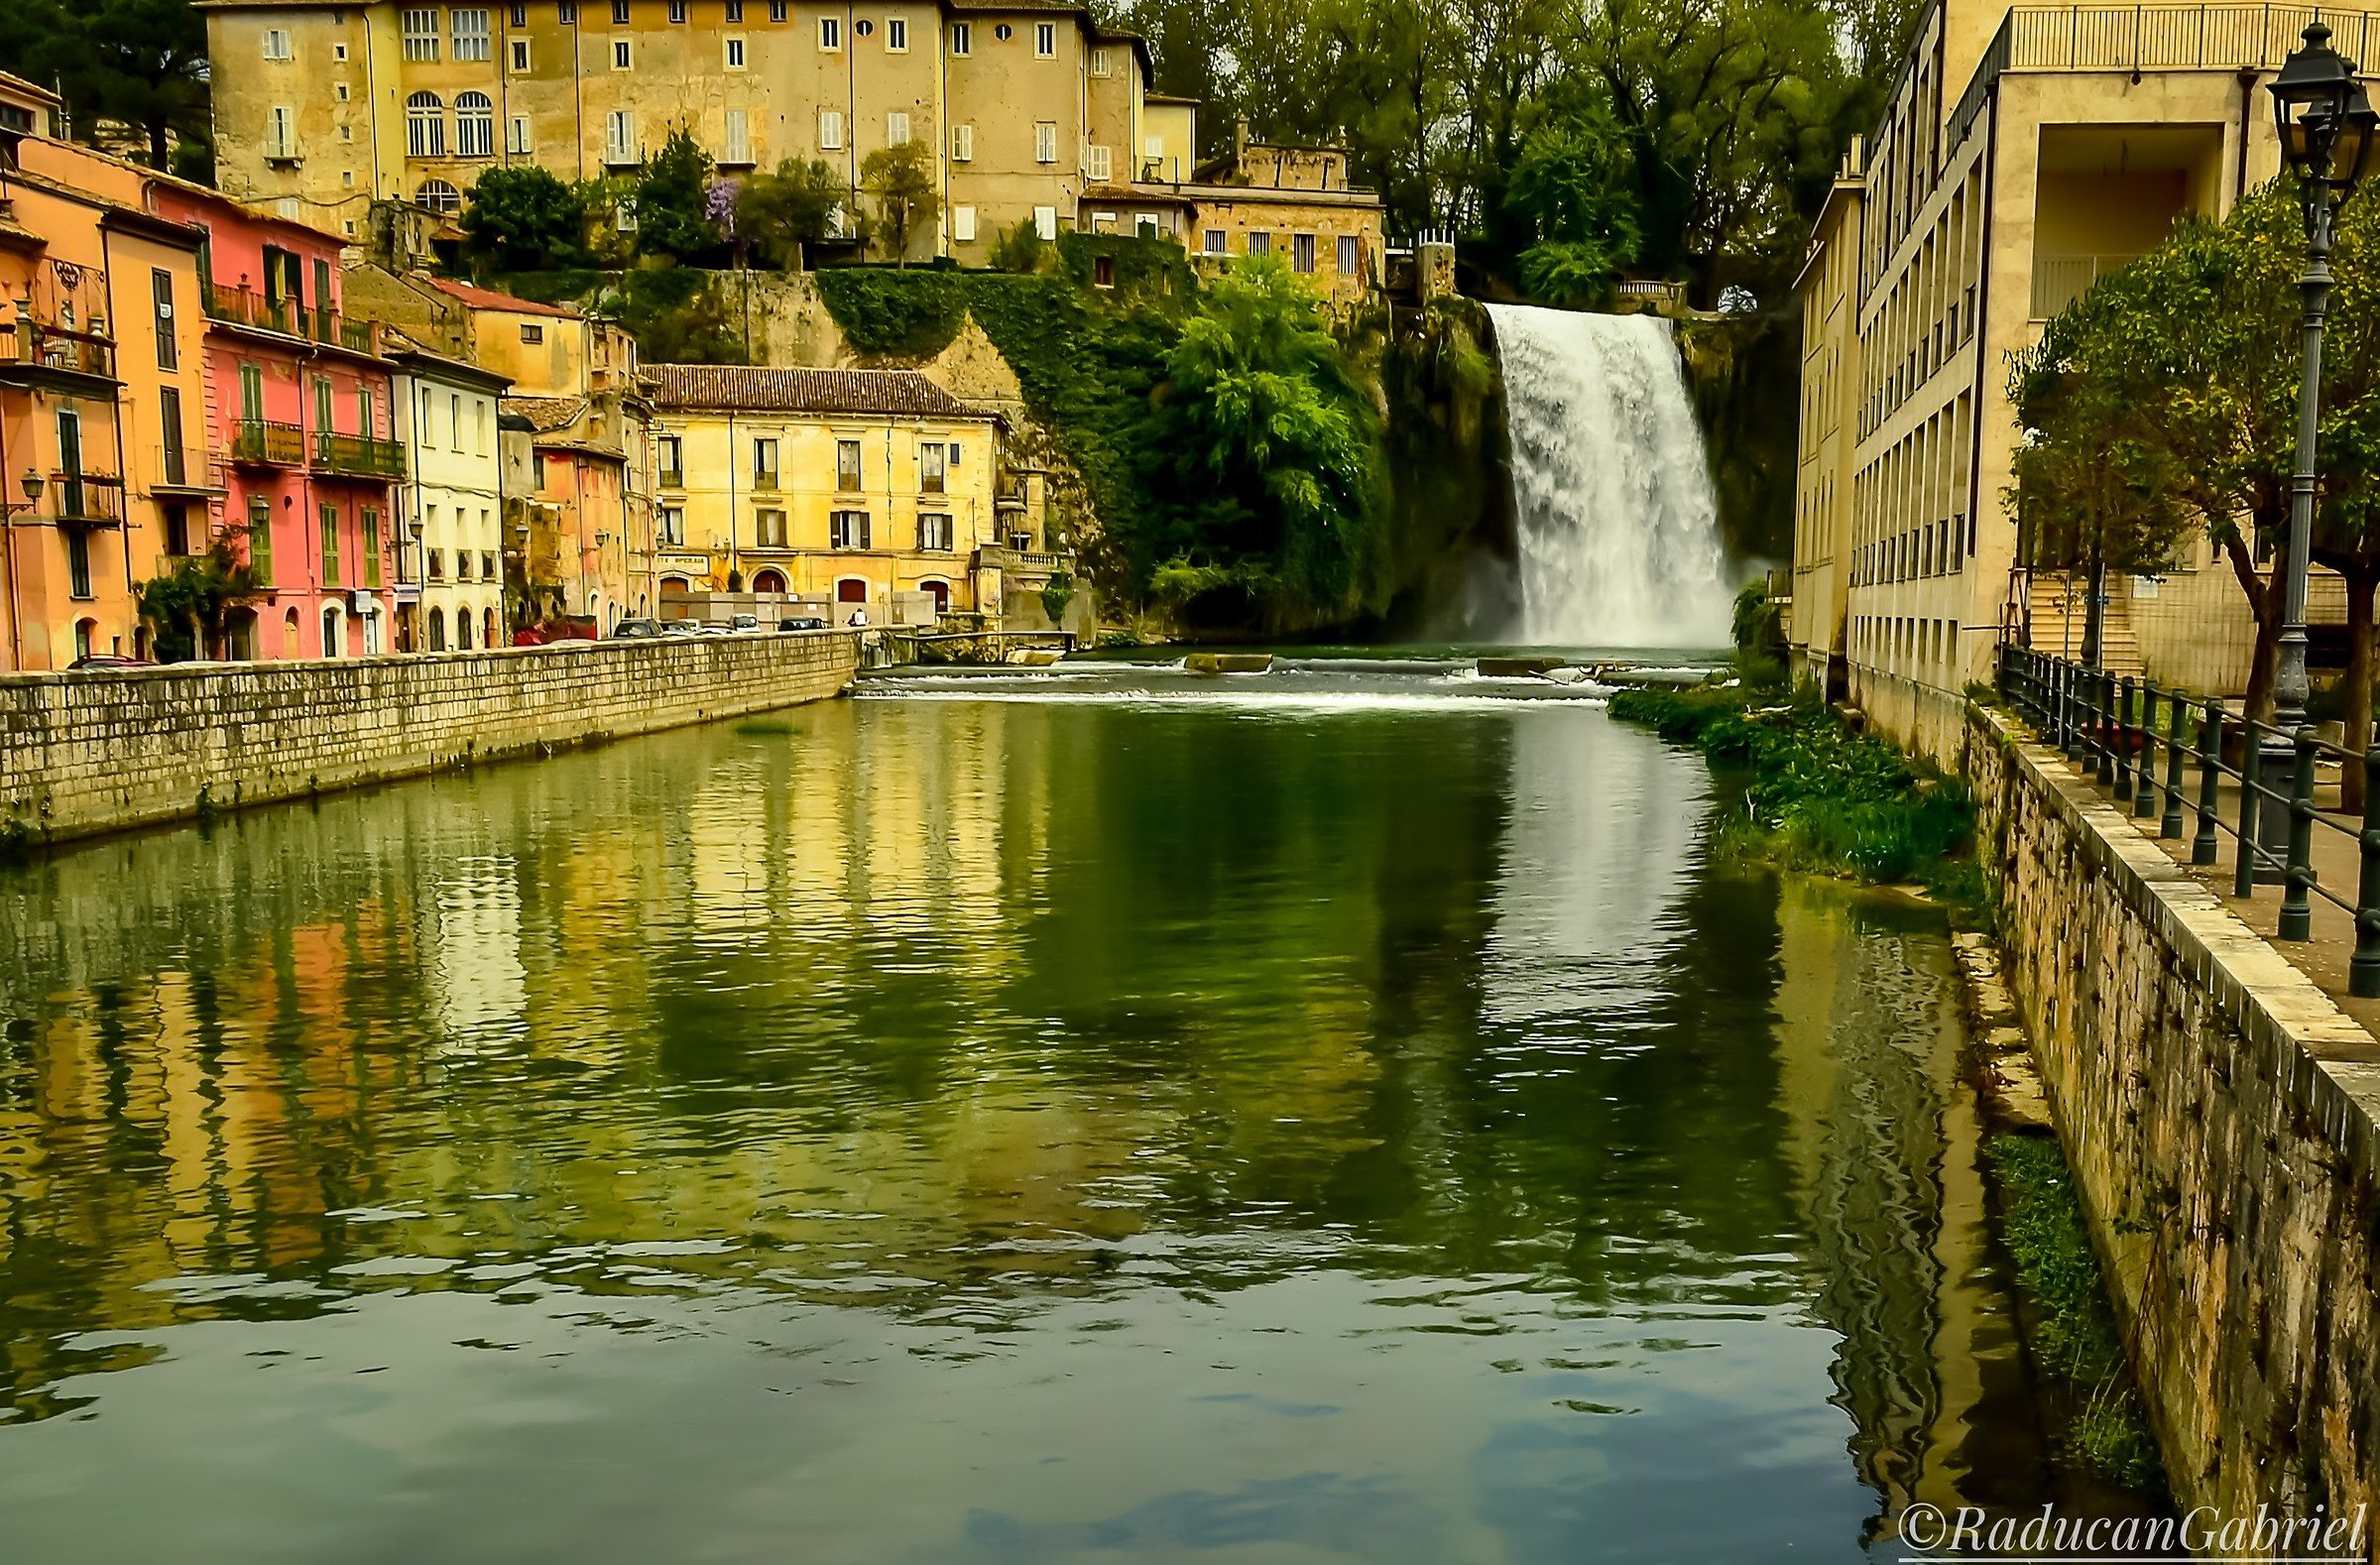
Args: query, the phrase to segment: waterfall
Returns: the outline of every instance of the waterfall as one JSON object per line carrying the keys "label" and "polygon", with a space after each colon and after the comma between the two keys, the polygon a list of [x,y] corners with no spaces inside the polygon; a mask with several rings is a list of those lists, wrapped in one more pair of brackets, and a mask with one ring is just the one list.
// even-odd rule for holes
{"label": "waterfall", "polygon": [[1508,406],[1518,555],[1518,616],[1508,635],[1517,643],[1552,646],[1715,648],[1728,643],[1731,602],[1704,451],[1668,321],[1649,315],[1622,316],[1490,304]]}

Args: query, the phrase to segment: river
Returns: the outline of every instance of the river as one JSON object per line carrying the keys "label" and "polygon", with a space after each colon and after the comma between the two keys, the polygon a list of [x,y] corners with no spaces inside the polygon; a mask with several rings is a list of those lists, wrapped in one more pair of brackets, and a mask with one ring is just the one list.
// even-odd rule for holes
{"label": "river", "polygon": [[1891,1518],[1912,1498],[2025,1510],[2065,1492],[2048,1466],[1984,1201],[1947,934],[1922,907],[1712,862],[1708,770],[1571,689],[1480,680],[1449,664],[1316,662],[1220,681],[1147,666],[872,680],[856,700],[101,842],[0,872],[0,1553],[36,1561],[1632,1561],[1897,1558]]}

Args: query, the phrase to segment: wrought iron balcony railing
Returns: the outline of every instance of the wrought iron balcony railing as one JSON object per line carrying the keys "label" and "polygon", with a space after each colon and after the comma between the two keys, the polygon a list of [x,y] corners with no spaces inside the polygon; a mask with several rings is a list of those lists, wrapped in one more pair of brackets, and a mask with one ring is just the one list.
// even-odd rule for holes
{"label": "wrought iron balcony railing", "polygon": [[113,528],[122,526],[124,515],[124,493],[122,476],[79,471],[52,473],[50,513],[60,526]]}
{"label": "wrought iron balcony railing", "polygon": [[314,465],[320,469],[343,475],[395,479],[404,475],[403,449],[396,442],[364,436],[319,432],[314,437]]}
{"label": "wrought iron balcony railing", "polygon": [[304,459],[304,432],[295,423],[261,420],[242,420],[234,426],[230,446],[231,460],[241,463],[284,466],[301,465]]}

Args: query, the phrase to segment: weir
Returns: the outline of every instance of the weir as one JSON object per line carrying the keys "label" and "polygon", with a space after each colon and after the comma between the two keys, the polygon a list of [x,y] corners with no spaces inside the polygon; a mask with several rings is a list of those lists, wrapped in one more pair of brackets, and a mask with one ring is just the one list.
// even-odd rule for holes
{"label": "weir", "polygon": [[1708,465],[1668,321],[1655,316],[1603,314],[1489,303],[1507,399],[1517,552],[1518,610],[1503,639],[1522,645],[1711,648],[1729,639],[1730,596]]}

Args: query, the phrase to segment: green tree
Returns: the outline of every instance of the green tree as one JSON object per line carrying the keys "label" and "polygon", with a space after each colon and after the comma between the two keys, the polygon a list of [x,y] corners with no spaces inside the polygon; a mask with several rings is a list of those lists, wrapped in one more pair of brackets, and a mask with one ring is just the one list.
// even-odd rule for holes
{"label": "green tree", "polygon": [[525,271],[581,265],[585,263],[584,237],[588,216],[581,192],[539,167],[524,166],[487,169],[475,181],[460,220],[469,253],[480,262],[501,271]]}
{"label": "green tree", "polygon": [[88,138],[104,119],[138,128],[147,141],[147,161],[153,168],[167,169],[177,137],[205,142],[209,132],[205,24],[188,0],[80,0],[71,6],[57,0],[0,0],[0,38],[7,38],[13,57],[8,68],[60,87],[78,134]]}
{"label": "green tree", "polygon": [[177,558],[170,568],[140,585],[136,592],[142,617],[153,629],[152,644],[159,662],[175,662],[196,659],[223,640],[227,610],[255,595],[252,569],[234,552],[229,538],[218,538],[203,554]]}
{"label": "green tree", "polygon": [[939,210],[935,170],[930,151],[923,143],[911,141],[871,152],[861,165],[861,187],[872,201],[875,230],[891,257],[905,266],[913,236],[931,229]]}
{"label": "green tree", "polygon": [[658,153],[645,163],[636,181],[634,201],[637,224],[637,247],[643,253],[690,264],[722,248],[722,238],[708,211],[712,159],[682,126],[672,131]]}
{"label": "green tree", "polygon": [[836,170],[821,160],[804,161],[787,159],[772,173],[757,173],[744,180],[736,200],[737,232],[768,265],[793,271],[803,266],[808,245],[832,236],[835,214],[849,194]]}

